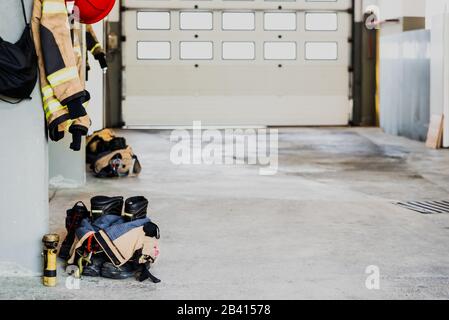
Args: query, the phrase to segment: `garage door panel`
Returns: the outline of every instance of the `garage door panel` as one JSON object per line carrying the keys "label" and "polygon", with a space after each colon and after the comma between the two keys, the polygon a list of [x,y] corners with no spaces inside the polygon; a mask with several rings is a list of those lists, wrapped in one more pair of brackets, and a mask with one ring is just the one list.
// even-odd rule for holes
{"label": "garage door panel", "polygon": [[[345,0],[331,1],[201,1],[177,0],[157,1],[125,1],[128,8],[124,13],[122,26],[126,39],[123,48],[124,81],[123,86],[123,117],[127,126],[189,125],[195,119],[214,125],[344,125],[348,123],[349,105],[349,77],[350,45],[348,41],[351,24],[350,15],[346,12],[351,2]],[[199,5],[199,10],[192,10],[194,5]]]}
{"label": "garage door panel", "polygon": [[[265,126],[269,125],[274,126],[338,126],[347,124],[347,110],[344,106],[346,98],[341,96],[303,96],[299,101],[296,96],[284,96],[280,97],[274,96],[239,96],[238,101],[228,96],[213,96],[193,97],[189,95],[173,97],[161,96],[151,96],[127,97],[127,102],[124,106],[125,115],[124,120],[129,128],[135,128],[151,126],[173,127],[178,126],[187,127],[191,126],[193,121],[201,121],[204,126]],[[241,118],[242,109],[251,116]],[[218,114],[217,110],[221,110]]]}
{"label": "garage door panel", "polygon": [[[321,12],[317,11],[307,11],[303,12],[293,11],[280,12],[271,10],[265,11],[238,10],[230,8],[212,12],[213,34],[211,32],[208,19],[202,18],[196,29],[181,29],[183,27],[180,23],[180,17],[183,13],[188,14],[192,13],[191,11],[144,9],[129,10],[124,13],[124,29],[129,31],[135,29],[139,31],[138,33],[128,32],[127,36],[134,36],[140,38],[143,36],[162,37],[166,37],[167,33],[176,39],[183,39],[187,38],[191,39],[192,32],[206,36],[213,36],[218,32],[224,31],[219,36],[243,37],[246,36],[266,36],[272,34],[278,35],[280,33],[286,36],[295,35],[295,31],[305,37],[327,36],[337,39],[347,39],[351,28],[351,24],[350,15],[344,12],[330,11]],[[275,22],[279,23],[277,16],[278,14],[282,19],[284,14],[288,14],[287,20],[291,20],[291,14],[296,15],[296,30],[290,30],[285,26],[275,27]],[[328,14],[337,15],[337,30],[328,29],[335,23],[335,19],[320,21],[322,17],[330,16]],[[211,13],[211,11],[199,10],[196,14]],[[270,21],[265,23],[265,15],[272,18],[266,19]],[[314,18],[307,18],[307,16],[313,16]],[[266,28],[266,25],[271,26],[271,28]]]}
{"label": "garage door panel", "polygon": [[230,6],[237,9],[247,9],[249,8],[259,10],[276,9],[281,3],[284,9],[317,10],[345,10],[351,7],[351,0],[321,1],[311,1],[305,0],[287,1],[269,0],[271,1],[261,0],[254,0],[252,1],[246,0],[169,0],[128,0],[124,1],[124,4],[127,8],[134,9],[156,8],[173,9],[192,9],[197,3],[201,9],[221,9]]}
{"label": "garage door panel", "polygon": [[[273,67],[255,67],[243,65],[241,67],[235,66],[229,66],[223,71],[221,67],[205,66],[194,72],[192,66],[162,66],[153,68],[151,73],[147,73],[145,69],[137,67],[128,67],[129,73],[133,74],[133,78],[127,80],[128,85],[127,96],[158,95],[164,94],[172,96],[185,95],[235,95],[286,95],[297,96],[300,101],[302,95],[318,95],[322,96],[342,94],[347,88],[348,77],[345,67],[335,67],[323,68],[318,66],[314,67],[293,67],[280,69],[276,67],[276,72],[272,73]],[[173,81],[173,79],[185,79],[183,80]],[[133,79],[141,79],[140,82]]]}

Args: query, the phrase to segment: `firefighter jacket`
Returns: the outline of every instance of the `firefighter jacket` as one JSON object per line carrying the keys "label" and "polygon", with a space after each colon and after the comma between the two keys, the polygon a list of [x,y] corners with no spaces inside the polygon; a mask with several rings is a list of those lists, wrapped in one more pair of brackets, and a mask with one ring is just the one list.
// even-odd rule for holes
{"label": "firefighter jacket", "polygon": [[147,218],[126,222],[124,218],[120,216],[110,215],[104,215],[92,222],[88,219],[83,219],[80,226],[76,231],[76,238],[71,250],[71,256],[67,263],[72,264],[76,263],[77,250],[92,236],[115,266],[121,266],[130,260],[138,251],[137,263],[142,264],[155,262],[159,255],[159,248],[158,244],[159,234],[159,228]]}
{"label": "firefighter jacket", "polygon": [[86,25],[86,42],[87,50],[92,53],[93,57],[99,54],[105,54],[104,50],[99,42],[95,33],[92,26],[90,25]]}
{"label": "firefighter jacket", "polygon": [[[86,25],[86,45],[87,49],[94,57],[99,63],[102,70],[107,70],[107,68],[106,55],[104,50],[98,40],[94,30],[92,26],[90,25]],[[88,61],[87,62],[87,71],[91,70],[90,69]]]}
{"label": "firefighter jacket", "polygon": [[64,0],[34,0],[32,23],[32,31],[37,54],[40,74],[40,81],[46,119],[50,139],[56,141],[62,139],[66,131],[70,132],[74,138],[71,146],[72,150],[80,150],[81,144],[81,137],[87,134],[90,124],[90,120],[85,109],[90,98],[88,93],[85,89],[85,71],[83,65],[81,42],[81,30],[79,22],[74,19],[70,19]]}

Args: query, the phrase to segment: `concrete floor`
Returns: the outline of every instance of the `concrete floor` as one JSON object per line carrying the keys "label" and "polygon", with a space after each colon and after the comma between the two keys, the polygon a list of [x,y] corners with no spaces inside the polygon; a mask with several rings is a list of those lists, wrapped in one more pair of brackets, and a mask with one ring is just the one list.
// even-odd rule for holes
{"label": "concrete floor", "polygon": [[[435,151],[426,149],[423,144],[402,138],[385,135],[378,129],[327,128],[323,129],[281,129],[280,134],[279,174],[272,176],[259,176],[257,166],[175,166],[169,162],[170,143],[168,132],[123,131],[129,142],[140,157],[144,170],[140,177],[118,180],[100,180],[90,177],[86,186],[77,190],[57,190],[51,201],[51,229],[63,235],[65,210],[79,200],[87,202],[94,195],[143,195],[151,199],[151,218],[160,225],[162,234],[160,259],[153,272],[164,281],[159,284],[139,283],[134,280],[117,281],[83,278],[80,290],[67,290],[64,284],[65,275],[60,272],[59,287],[52,289],[43,288],[38,278],[0,278],[0,298],[65,299],[281,299],[449,299],[449,215],[424,215],[397,207],[391,203],[400,200],[449,200],[449,151]],[[365,268],[370,265],[379,266],[381,275],[380,290],[367,290]]]}

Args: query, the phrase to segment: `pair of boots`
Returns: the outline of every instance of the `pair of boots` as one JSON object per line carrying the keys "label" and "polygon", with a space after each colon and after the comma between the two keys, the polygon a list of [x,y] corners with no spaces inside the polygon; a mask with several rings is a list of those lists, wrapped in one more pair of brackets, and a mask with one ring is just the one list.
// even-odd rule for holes
{"label": "pair of boots", "polygon": [[[127,222],[145,218],[147,215],[148,201],[144,196],[139,196],[128,198],[125,202],[122,196],[115,197],[97,196],[91,199],[91,213],[83,203],[78,201],[72,209],[67,210],[66,225],[67,235],[61,246],[59,253],[60,258],[66,260],[70,259],[70,252],[75,240],[75,234],[83,219],[90,219],[92,222],[104,215],[112,215],[123,216]],[[98,276],[103,274],[107,275],[116,273],[115,266],[107,262],[107,257],[100,253],[92,256],[89,265],[92,268],[85,268],[87,275]],[[105,271],[101,272],[102,265],[105,265]],[[126,270],[131,269],[127,266],[121,268]],[[126,206],[122,214],[123,205]]]}
{"label": "pair of boots", "polygon": [[[83,203],[78,201],[72,209],[67,210],[66,223],[67,236],[62,244],[59,254],[59,257],[65,260],[69,259],[70,251],[75,239],[75,231],[80,226],[82,219],[90,218],[92,222],[103,215],[111,215],[124,216],[127,221],[131,221],[147,217],[146,216],[149,202],[145,197],[139,196],[128,198],[124,203],[124,198],[120,196],[115,197],[98,196],[91,198],[91,213]],[[125,209],[122,215],[123,206],[125,203]]]}
{"label": "pair of boots", "polygon": [[82,275],[90,277],[99,277],[99,276],[112,279],[125,279],[134,277],[137,271],[139,271],[139,266],[132,261],[127,262],[127,263],[120,267],[117,267],[113,264],[112,264],[104,253],[98,253],[93,255],[91,259],[89,264],[88,264],[82,268]]}
{"label": "pair of boots", "polygon": [[[124,198],[120,196],[115,197],[97,196],[91,199],[91,219],[94,221],[104,215],[110,215],[123,216],[126,221],[133,221],[147,217],[148,200],[142,196],[138,196],[129,198],[124,201]],[[98,253],[92,256],[88,264],[83,269],[82,275],[87,276],[96,277],[100,276],[112,279],[125,279],[134,277],[137,271],[139,271],[139,267],[132,259],[121,267],[117,267],[113,264],[112,264],[104,253]],[[124,204],[124,211],[122,212]]]}
{"label": "pair of boots", "polygon": [[[139,196],[128,198],[125,202],[123,196],[111,197],[101,196],[97,196],[91,199],[91,216],[93,221],[104,215],[112,215],[123,216],[126,221],[132,221],[145,218],[147,215],[147,210],[149,202],[144,196]],[[123,204],[125,207],[122,214]]]}

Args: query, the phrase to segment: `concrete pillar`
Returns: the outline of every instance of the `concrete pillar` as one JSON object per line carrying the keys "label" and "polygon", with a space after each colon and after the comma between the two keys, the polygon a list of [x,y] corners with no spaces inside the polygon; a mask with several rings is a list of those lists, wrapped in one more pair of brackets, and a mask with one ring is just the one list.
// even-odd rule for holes
{"label": "concrete pillar", "polygon": [[[37,274],[42,270],[41,259],[41,238],[48,230],[49,224],[48,201],[48,157],[46,133],[43,110],[38,85],[32,95],[32,99],[13,106],[0,101],[0,247],[0,275],[19,274]],[[0,12],[4,13],[0,21],[0,35],[4,40],[12,42],[17,41],[24,29],[20,0],[1,0],[0,5]],[[25,0],[29,21],[31,13],[32,0]]]}
{"label": "concrete pillar", "polygon": [[51,189],[66,188],[75,188],[83,186],[86,181],[86,167],[85,160],[86,156],[85,149],[85,140],[83,137],[83,144],[81,150],[76,152],[70,149],[70,145],[72,141],[72,135],[67,133],[62,140],[57,142],[51,141],[49,143],[49,184]]}

